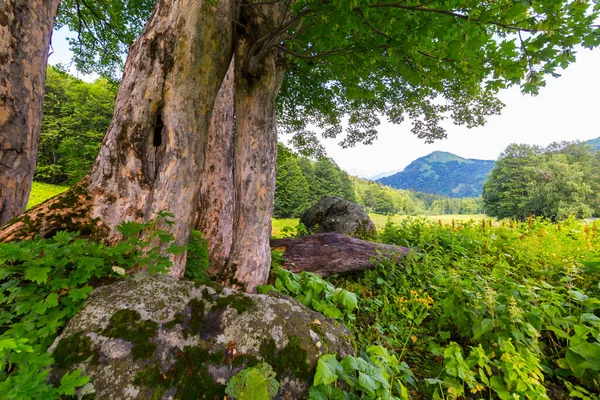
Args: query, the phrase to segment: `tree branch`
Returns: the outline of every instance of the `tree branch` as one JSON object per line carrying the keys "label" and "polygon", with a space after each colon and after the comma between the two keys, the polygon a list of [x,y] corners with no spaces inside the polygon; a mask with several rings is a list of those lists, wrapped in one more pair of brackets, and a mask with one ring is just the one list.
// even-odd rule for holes
{"label": "tree branch", "polygon": [[360,8],[355,9],[355,10],[363,19],[372,30],[377,33],[391,40],[394,38],[381,30],[375,27],[368,19]]}
{"label": "tree branch", "polygon": [[507,29],[528,32],[538,32],[538,30],[523,28],[515,25],[502,23],[495,21],[483,21],[477,18],[454,11],[450,10],[431,8],[424,7],[424,4],[428,4],[431,2],[412,6],[395,3],[381,3],[369,5],[368,8],[396,8],[415,11],[436,13],[451,16],[457,18],[475,22],[482,24],[488,24],[498,26]]}

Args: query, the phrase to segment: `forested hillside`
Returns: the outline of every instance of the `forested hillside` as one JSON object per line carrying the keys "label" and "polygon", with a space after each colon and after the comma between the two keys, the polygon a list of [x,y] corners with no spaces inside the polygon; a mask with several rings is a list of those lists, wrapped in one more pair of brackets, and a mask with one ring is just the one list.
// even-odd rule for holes
{"label": "forested hillside", "polygon": [[474,214],[482,212],[482,202],[476,198],[451,198],[443,196],[406,190],[400,190],[375,182],[355,177],[351,177],[337,166],[333,160],[324,157],[315,161],[297,154],[279,143],[274,216],[282,218],[299,216],[303,210],[324,196],[338,196],[362,205],[367,211],[385,215],[400,214],[412,215],[427,214]]}
{"label": "forested hillside", "polygon": [[104,79],[99,79],[92,83],[82,81],[55,67],[48,67],[43,112],[38,161],[34,177],[36,181],[55,184],[74,184],[87,172],[97,155],[102,141],[112,117],[117,86]]}
{"label": "forested hillside", "polygon": [[480,196],[483,184],[494,164],[494,161],[488,160],[466,159],[447,152],[436,151],[424,157],[419,158],[411,163],[402,171],[393,175],[379,179],[378,182],[399,189],[411,189],[415,191],[441,195],[455,198],[474,197]]}

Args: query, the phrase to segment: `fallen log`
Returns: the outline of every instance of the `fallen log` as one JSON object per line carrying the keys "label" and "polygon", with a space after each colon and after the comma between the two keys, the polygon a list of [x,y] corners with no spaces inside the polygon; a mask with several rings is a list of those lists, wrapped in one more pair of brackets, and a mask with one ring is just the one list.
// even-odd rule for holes
{"label": "fallen log", "polygon": [[271,240],[271,249],[283,252],[284,260],[282,267],[293,272],[309,271],[321,276],[326,276],[330,274],[365,270],[374,267],[374,260],[381,258],[388,258],[400,260],[409,250],[408,248],[365,241],[336,233],[323,233],[303,237]]}

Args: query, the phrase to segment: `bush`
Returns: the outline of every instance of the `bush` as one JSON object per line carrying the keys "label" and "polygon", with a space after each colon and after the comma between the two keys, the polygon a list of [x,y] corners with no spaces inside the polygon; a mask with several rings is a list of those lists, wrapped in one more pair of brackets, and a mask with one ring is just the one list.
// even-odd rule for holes
{"label": "bush", "polygon": [[408,219],[398,225],[389,223],[380,236],[385,242],[419,249],[407,255],[401,266],[385,260],[373,270],[351,276],[332,278],[330,282],[360,295],[357,317],[354,328],[360,347],[366,348],[373,344],[383,345],[412,367],[417,377],[418,392],[425,398],[522,398],[547,399],[546,386],[550,383],[559,387],[571,398],[596,399],[600,390],[600,298],[598,250],[600,243],[597,226],[570,219],[559,225],[532,218],[524,223],[504,223],[493,225],[489,222],[442,225],[419,219]]}

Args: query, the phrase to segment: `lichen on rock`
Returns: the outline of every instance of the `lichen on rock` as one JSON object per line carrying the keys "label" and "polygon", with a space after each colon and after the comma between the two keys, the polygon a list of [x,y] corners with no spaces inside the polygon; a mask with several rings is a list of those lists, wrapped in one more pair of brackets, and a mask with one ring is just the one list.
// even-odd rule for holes
{"label": "lichen on rock", "polygon": [[[155,398],[192,399],[223,399],[225,387],[230,378],[243,369],[265,362],[271,365],[280,383],[278,398],[300,399],[305,397],[319,357],[326,353],[353,354],[353,343],[350,333],[345,327],[307,308],[295,300],[282,294],[252,295],[234,292],[229,289],[201,286],[163,276],[154,277],[141,273],[130,279],[96,289],[80,312],[72,318],[50,349],[57,361],[52,370],[51,379],[58,381],[65,372],[81,367],[90,378],[90,383],[77,395],[102,399],[151,399]],[[316,329],[315,319],[321,322]]]}

